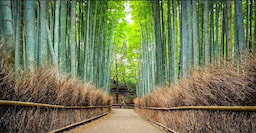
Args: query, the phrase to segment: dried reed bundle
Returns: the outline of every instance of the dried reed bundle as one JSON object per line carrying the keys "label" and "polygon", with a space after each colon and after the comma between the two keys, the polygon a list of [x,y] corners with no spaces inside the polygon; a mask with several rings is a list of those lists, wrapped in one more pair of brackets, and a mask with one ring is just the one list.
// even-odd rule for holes
{"label": "dried reed bundle", "polygon": [[[82,81],[73,77],[65,77],[60,75],[58,76],[55,69],[42,70],[42,69],[33,74],[31,73],[20,72],[19,76],[14,77],[8,60],[5,55],[4,50],[2,46],[0,46],[0,100],[12,100],[19,101],[40,103],[57,105],[72,106],[101,106],[110,105],[112,101],[111,100],[112,98],[106,94],[103,90],[99,89],[96,90],[95,87],[87,83],[82,83]],[[48,108],[32,107],[10,106],[1,106],[0,111],[0,132],[48,132],[76,122],[103,114],[109,111],[109,108],[81,109],[60,109]]]}
{"label": "dried reed bundle", "polygon": [[[252,55],[248,55],[244,64],[241,64],[239,68],[231,63],[219,66],[211,66],[207,68],[202,68],[196,69],[197,71],[191,74],[190,78],[180,80],[177,86],[172,86],[169,88],[164,88],[158,89],[151,93],[139,99],[135,99],[134,101],[137,106],[166,107],[193,106],[256,106],[256,57]],[[148,118],[161,123],[178,132],[251,132],[256,130],[256,121],[255,112],[239,112],[221,111],[199,110],[189,110],[167,111],[163,111],[151,110],[136,108],[137,113],[144,115]]]}

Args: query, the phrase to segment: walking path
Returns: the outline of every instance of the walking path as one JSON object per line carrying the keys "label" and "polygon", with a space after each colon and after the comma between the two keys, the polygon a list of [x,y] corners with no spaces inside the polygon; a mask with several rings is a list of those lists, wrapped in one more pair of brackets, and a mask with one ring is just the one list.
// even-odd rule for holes
{"label": "walking path", "polygon": [[78,131],[82,133],[163,133],[164,131],[159,128],[154,126],[148,122],[144,120],[136,113],[131,109],[115,109],[111,110],[113,111],[111,115],[106,118],[89,126],[87,128],[86,125],[78,128],[70,132],[78,132]]}

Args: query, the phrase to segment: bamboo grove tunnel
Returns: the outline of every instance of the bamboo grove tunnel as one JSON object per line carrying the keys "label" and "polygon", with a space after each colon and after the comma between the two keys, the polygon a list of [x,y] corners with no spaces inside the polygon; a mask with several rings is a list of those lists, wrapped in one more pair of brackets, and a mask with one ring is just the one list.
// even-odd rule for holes
{"label": "bamboo grove tunnel", "polygon": [[154,133],[162,132],[255,132],[256,126],[256,54],[256,0],[211,0],[95,0],[1,0],[0,6],[0,132],[104,132],[108,133],[119,132],[150,132]]}

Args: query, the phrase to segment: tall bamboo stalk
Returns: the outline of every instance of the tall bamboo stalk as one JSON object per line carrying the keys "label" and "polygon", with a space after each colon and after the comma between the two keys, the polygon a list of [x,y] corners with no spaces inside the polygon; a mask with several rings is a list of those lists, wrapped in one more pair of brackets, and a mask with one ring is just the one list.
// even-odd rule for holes
{"label": "tall bamboo stalk", "polygon": [[205,44],[204,42],[205,48],[205,65],[208,65],[210,62],[210,48],[209,33],[209,27],[208,29],[209,21],[209,17],[208,13],[209,11],[208,4],[208,0],[205,0],[205,10],[204,8],[205,16],[205,25],[204,29],[205,33]]}
{"label": "tall bamboo stalk", "polygon": [[47,38],[46,34],[48,33],[46,33],[47,23],[48,23],[47,20],[47,1],[43,0],[45,1],[39,1],[40,11],[40,27],[39,32],[40,32],[38,51],[38,61],[39,65],[43,67],[45,64],[47,60],[48,56]]}
{"label": "tall bamboo stalk", "polygon": [[216,13],[215,22],[216,20],[215,25],[215,36],[214,51],[214,56],[215,58],[214,59],[216,64],[218,64],[219,58],[219,51],[218,40],[219,36],[218,38],[219,26],[219,9],[218,0],[216,0]]}
{"label": "tall bamboo stalk", "polygon": [[60,66],[62,70],[62,71],[66,72],[66,53],[67,55],[66,51],[67,47],[66,49],[66,36],[67,20],[67,13],[66,15],[67,9],[67,2],[62,0],[59,2],[61,2],[60,5],[61,3],[60,10],[60,40],[59,47],[60,45],[59,49],[60,53],[59,51],[60,59]]}
{"label": "tall bamboo stalk", "polygon": [[181,26],[182,24],[181,31],[181,36],[182,42],[181,40],[182,50],[182,75],[183,77],[187,77],[187,67],[188,59],[187,55],[188,57],[187,51],[188,53],[188,37],[187,22],[186,6],[186,4],[187,4],[185,0],[182,0],[181,3]]}
{"label": "tall bamboo stalk", "polygon": [[35,14],[34,4],[34,0],[26,0],[26,60],[27,70],[33,72],[34,72],[35,58],[34,48],[35,46]]}
{"label": "tall bamboo stalk", "polygon": [[245,45],[245,39],[244,30],[243,15],[242,5],[242,1],[238,0],[236,1],[235,2],[235,7],[237,11],[237,26],[235,28],[237,29],[238,33],[238,38],[237,42],[238,40],[239,50],[239,57],[242,62],[244,59],[246,46]]}
{"label": "tall bamboo stalk", "polygon": [[60,16],[59,14],[60,6],[59,8],[60,4],[60,0],[56,0],[55,3],[55,13],[54,20],[55,18],[54,27],[54,52],[56,57],[54,59],[58,61],[54,61],[58,64],[59,54],[59,20]]}
{"label": "tall bamboo stalk", "polygon": [[187,62],[188,70],[189,68],[189,67],[193,65],[193,35],[192,31],[193,33],[192,26],[192,22],[193,24],[192,19],[192,8],[191,1],[187,1],[187,11],[188,19],[187,17],[188,23],[188,45],[187,58],[188,56]]}
{"label": "tall bamboo stalk", "polygon": [[70,27],[71,25],[70,34],[71,35],[70,42],[71,45],[70,46],[71,64],[71,72],[73,76],[76,76],[77,72],[76,74],[76,51],[75,53],[76,49],[76,37],[75,39],[76,35],[76,0],[74,0],[72,1],[71,10],[71,16],[70,20],[71,18]]}
{"label": "tall bamboo stalk", "polygon": [[19,51],[21,51],[20,38],[20,10],[21,12],[20,7],[21,7],[20,5],[20,1],[15,1],[17,2],[16,5],[16,15],[15,30],[15,73],[17,77],[19,71],[20,71],[21,66],[20,65],[21,60],[20,56],[21,52]]}
{"label": "tall bamboo stalk", "polygon": [[197,1],[193,0],[192,3],[193,19],[193,64],[196,66],[200,65],[199,64],[199,58],[200,60],[199,53],[199,46],[198,37],[199,39],[198,34],[198,11],[196,7]]}
{"label": "tall bamboo stalk", "polygon": [[231,32],[232,34],[231,27],[232,23],[231,18],[232,7],[231,4],[232,6],[232,1],[230,1],[228,0],[227,3],[227,25],[228,29],[227,34],[227,41],[228,39],[227,50],[228,48],[226,55],[227,53],[227,58],[230,59],[232,59],[232,36]]}
{"label": "tall bamboo stalk", "polygon": [[176,83],[178,78],[177,73],[177,44],[178,46],[177,39],[177,19],[176,0],[172,0],[172,4],[173,16],[173,32],[172,36],[173,34],[172,40],[173,38],[173,44],[171,49],[172,57],[172,69],[171,67],[172,73],[172,82],[175,83]]}
{"label": "tall bamboo stalk", "polygon": [[11,0],[2,0],[4,1],[0,1],[1,13],[2,19],[2,23],[3,31],[6,36],[6,40],[8,45],[7,44],[7,49],[10,50],[14,48],[13,37],[14,33],[13,26],[12,14],[11,7]]}
{"label": "tall bamboo stalk", "polygon": [[86,30],[86,39],[85,37],[86,42],[84,48],[85,48],[84,53],[85,51],[84,57],[85,55],[84,60],[84,71],[83,80],[86,81],[87,81],[88,75],[87,77],[88,62],[89,42],[90,38],[89,40],[89,30],[90,10],[91,7],[89,6],[91,6],[90,3],[92,1],[88,0],[87,1],[88,5],[87,6],[87,15]]}

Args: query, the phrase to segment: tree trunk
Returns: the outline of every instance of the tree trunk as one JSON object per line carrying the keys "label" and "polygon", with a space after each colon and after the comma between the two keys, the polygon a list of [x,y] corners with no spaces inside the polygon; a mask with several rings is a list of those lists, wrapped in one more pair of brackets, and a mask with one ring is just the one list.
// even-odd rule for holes
{"label": "tree trunk", "polygon": [[234,31],[235,29],[234,38],[234,58],[235,60],[234,61],[235,65],[238,65],[239,55],[239,50],[238,35],[238,27],[237,29],[238,23],[237,25],[238,16],[237,18],[238,12],[236,5],[234,11],[235,12],[234,17],[235,15],[234,20]]}
{"label": "tree trunk", "polygon": [[34,0],[26,0],[26,58],[27,70],[31,72],[34,72],[35,58],[34,50],[35,44],[35,26],[35,17]]}
{"label": "tree trunk", "polygon": [[209,65],[210,61],[210,51],[209,36],[209,27],[208,29],[209,21],[209,16],[208,11],[209,13],[208,6],[208,0],[205,0],[205,10],[204,8],[205,14],[205,28],[204,26],[205,34],[205,64],[206,66]]}
{"label": "tree trunk", "polygon": [[87,11],[87,20],[86,25],[87,23],[86,28],[86,40],[85,38],[86,42],[84,48],[85,48],[84,53],[85,51],[84,57],[85,55],[84,60],[84,71],[83,80],[86,81],[87,81],[88,77],[87,75],[88,63],[89,47],[90,43],[89,45],[89,39],[90,41],[89,36],[89,30],[90,10],[91,6],[90,8],[90,2],[92,1],[88,0],[87,1],[88,5],[87,6],[88,10]]}
{"label": "tree trunk", "polygon": [[241,0],[237,0],[236,2],[235,0],[235,7],[237,11],[237,24],[236,28],[238,32],[238,38],[237,42],[238,40],[239,52],[239,57],[241,61],[243,61],[245,57],[244,58],[245,54],[245,48],[246,50],[245,43],[244,28],[243,17],[242,2]]}
{"label": "tree trunk", "polygon": [[172,74],[171,75],[172,79],[172,83],[176,83],[178,78],[177,77],[177,60],[176,62],[177,58],[176,60],[177,56],[177,19],[176,0],[172,0],[173,16],[173,35],[172,33],[173,37],[172,35],[173,42],[171,48],[172,59],[171,60],[172,66],[171,70]]}
{"label": "tree trunk", "polygon": [[20,5],[20,1],[14,1],[17,2],[16,5],[15,9],[16,11],[16,15],[15,30],[15,75],[17,76],[19,72],[21,66],[20,65],[21,58],[20,57],[21,55],[20,50],[21,52],[20,37],[20,10],[21,12],[20,7],[21,7]]}
{"label": "tree trunk", "polygon": [[12,50],[14,47],[12,40],[13,42],[13,33],[14,33],[13,29],[13,25],[11,6],[11,0],[1,0],[0,3],[1,9],[2,23],[3,31],[6,36],[6,44],[8,44],[7,47],[8,50]]}
{"label": "tree trunk", "polygon": [[49,50],[52,58],[52,62],[55,67],[57,64],[56,56],[55,53],[52,41],[52,35],[50,31],[48,24],[47,27],[47,37]]}
{"label": "tree trunk", "polygon": [[199,10],[201,6],[202,8],[201,15],[200,20],[201,18],[200,22],[201,24],[200,29],[201,27],[200,32],[201,30],[200,35],[201,40],[199,46],[200,46],[200,50],[199,54],[200,52],[200,57],[199,61],[200,65],[204,65],[205,64],[204,60],[205,62],[205,54],[204,49],[205,49],[204,45],[205,39],[203,36],[204,36],[204,30],[205,32],[204,28],[205,24],[204,23],[204,14],[205,16],[204,12],[205,8],[204,10],[204,1],[202,1],[198,3],[202,3],[198,5]]}
{"label": "tree trunk", "polygon": [[97,1],[95,1],[95,6],[94,11],[95,11],[93,24],[93,28],[91,29],[92,31],[92,38],[91,47],[92,45],[91,51],[90,62],[91,60],[90,65],[90,81],[93,81],[93,73],[94,75],[93,69],[94,71],[93,67],[94,67],[93,63],[94,59],[94,55],[95,41],[95,32],[96,24],[97,10]]}
{"label": "tree trunk", "polygon": [[254,52],[256,52],[256,1],[254,0],[254,43],[253,48],[254,46]]}
{"label": "tree trunk", "polygon": [[183,0],[181,2],[181,20],[182,18],[181,23],[182,27],[181,28],[181,38],[182,42],[181,40],[182,50],[182,75],[183,77],[187,77],[187,67],[188,59],[187,55],[188,49],[188,37],[187,22],[186,6],[186,2],[187,1]]}
{"label": "tree trunk", "polygon": [[57,60],[57,64],[58,66],[58,62],[59,56],[58,58],[59,53],[59,49],[58,51],[59,45],[59,15],[60,17],[59,12],[60,1],[58,0],[56,0],[55,3],[55,13],[54,20],[55,18],[54,29],[54,52],[56,57],[54,58]]}
{"label": "tree trunk", "polygon": [[245,38],[246,36],[245,40],[246,48],[249,48],[249,22],[250,24],[249,17],[250,17],[249,14],[249,9],[250,11],[249,6],[249,0],[247,0],[246,3],[246,16],[245,14],[246,18],[246,30],[245,35],[246,33]]}
{"label": "tree trunk", "polygon": [[76,49],[76,0],[74,0],[72,1],[71,10],[71,16],[70,20],[71,18],[70,27],[71,25],[70,34],[71,36],[70,41],[70,45],[71,43],[70,47],[71,63],[71,72],[73,76],[76,76],[77,72],[76,74],[76,51],[75,53]]}
{"label": "tree trunk", "polygon": [[46,66],[48,55],[47,38],[46,27],[47,29],[47,1],[45,0],[41,1],[39,1],[40,3],[39,2],[40,10],[40,27],[39,32],[40,32],[38,53],[38,62],[40,66],[44,67],[45,64]]}
{"label": "tree trunk", "polygon": [[168,67],[167,72],[168,70],[168,77],[167,75],[168,81],[168,82],[173,83],[172,78],[173,80],[172,73],[173,73],[171,67],[172,69],[172,55],[173,57],[172,48],[172,44],[173,46],[172,39],[172,32],[171,21],[170,6],[170,0],[168,0],[168,16],[167,20],[168,34]]}
{"label": "tree trunk", "polygon": [[[250,0],[250,9],[248,17],[249,16],[250,17],[249,24],[250,22],[249,29],[249,37],[248,38],[249,42],[248,43],[250,51],[252,48],[252,22],[253,18],[252,14],[253,8],[253,0]],[[256,28],[255,26],[254,28]]]}
{"label": "tree trunk", "polygon": [[61,9],[60,16],[60,42],[59,46],[60,50],[59,49],[60,53],[60,64],[61,68],[65,73],[66,69],[66,53],[67,55],[66,50],[66,45],[65,40],[66,42],[66,30],[67,26],[66,28],[67,21],[66,19],[67,15],[66,17],[67,6],[67,2],[62,0],[61,1],[61,7],[60,11]]}
{"label": "tree trunk", "polygon": [[162,53],[162,63],[163,65],[162,70],[163,68],[162,73],[163,74],[162,77],[163,82],[165,82],[167,77],[166,78],[167,73],[166,75],[167,63],[167,59],[166,55],[167,57],[166,53],[167,49],[166,48],[166,39],[165,24],[165,19],[163,5],[163,0],[159,0],[161,1],[161,5],[160,7],[161,7],[160,11],[161,17],[160,16],[162,24],[162,26],[160,23],[161,31],[161,37],[162,45],[161,43],[162,47],[161,45]]}
{"label": "tree trunk", "polygon": [[215,22],[216,20],[215,25],[216,25],[215,28],[215,41],[214,45],[215,43],[214,47],[214,51],[215,63],[218,64],[219,58],[219,52],[218,39],[218,35],[219,29],[218,31],[219,25],[219,9],[218,0],[216,0],[216,15]]}
{"label": "tree trunk", "polygon": [[161,30],[160,19],[160,10],[159,1],[152,1],[152,2],[154,9],[154,22],[155,36],[156,52],[156,58],[157,74],[157,78],[156,83],[159,84],[163,84],[164,82],[164,70],[163,72],[164,68],[163,60],[162,56],[163,57],[162,53],[163,55],[162,44]]}
{"label": "tree trunk", "polygon": [[227,45],[227,50],[228,48],[226,55],[227,53],[227,57],[229,60],[232,59],[232,36],[231,27],[232,23],[231,19],[232,5],[232,1],[227,0],[227,24],[228,28],[227,35],[228,44]]}
{"label": "tree trunk", "polygon": [[196,7],[196,5],[197,1],[193,0],[192,2],[193,18],[193,64],[196,66],[200,65],[199,64],[199,50],[198,35],[198,11]]}
{"label": "tree trunk", "polygon": [[[222,23],[221,38],[221,42],[220,55],[221,63],[224,64],[225,58],[225,46],[227,46],[227,44],[225,40],[226,29],[227,26],[226,25],[227,23],[226,22],[227,18],[226,20],[227,16],[226,13],[227,9],[226,2],[225,2],[222,0],[223,6],[222,11],[223,9],[222,14]],[[227,37],[226,39],[227,41]]]}
{"label": "tree trunk", "polygon": [[210,63],[213,63],[214,55],[214,43],[215,43],[214,39],[215,41],[214,36],[214,5],[215,5],[213,0],[211,1],[210,2],[210,8],[209,6],[210,14],[210,23],[209,21],[210,27],[209,26],[210,30],[209,28],[210,32],[210,46],[209,44],[210,48]]}
{"label": "tree trunk", "polygon": [[187,65],[188,69],[187,67],[188,70],[190,65],[191,67],[193,64],[193,40],[192,36],[193,38],[193,34],[192,31],[193,33],[192,27],[193,29],[192,22],[193,24],[192,19],[192,8],[191,1],[187,1],[186,4],[187,2],[187,11],[188,15],[187,13],[188,17],[187,19],[188,21],[188,42],[187,61],[188,64]]}

